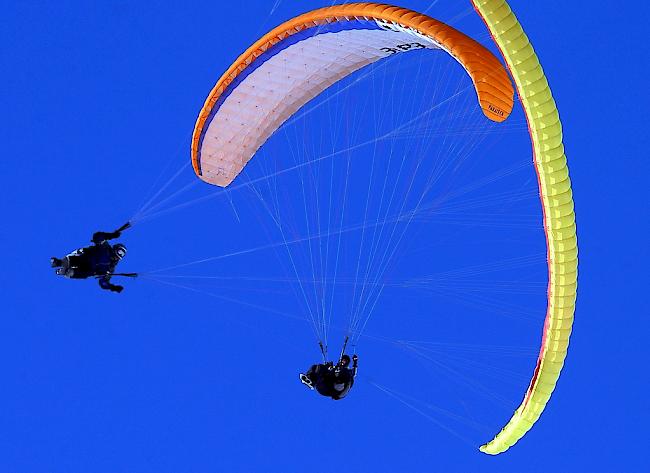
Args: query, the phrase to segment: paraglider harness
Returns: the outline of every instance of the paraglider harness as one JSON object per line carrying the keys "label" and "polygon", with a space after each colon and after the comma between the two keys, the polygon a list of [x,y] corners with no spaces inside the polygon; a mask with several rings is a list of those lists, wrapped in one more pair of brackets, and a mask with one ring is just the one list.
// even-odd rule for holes
{"label": "paraglider harness", "polygon": [[[316,391],[321,395],[332,398],[334,400],[339,400],[345,397],[351,389],[358,370],[358,358],[356,354],[353,355],[352,360],[353,364],[352,369],[348,368],[351,359],[345,352],[348,340],[347,336],[338,362],[335,366],[332,361],[326,361],[323,363],[311,366],[307,373],[301,373],[300,378],[301,382],[311,389]],[[326,350],[320,342],[321,354],[322,352],[324,360],[326,360]]]}
{"label": "paraglider harness", "polygon": [[98,279],[99,285],[104,289],[119,293],[123,290],[122,286],[111,284],[110,279],[116,276],[136,278],[138,273],[115,273],[114,270],[121,259],[126,253],[126,246],[119,244],[113,246],[109,244],[108,240],[119,238],[122,232],[132,226],[128,222],[113,232],[94,232],[92,239],[93,246],[78,249],[60,259],[51,257],[51,266],[57,268],[56,273],[67,278],[76,279],[85,279],[91,277]]}

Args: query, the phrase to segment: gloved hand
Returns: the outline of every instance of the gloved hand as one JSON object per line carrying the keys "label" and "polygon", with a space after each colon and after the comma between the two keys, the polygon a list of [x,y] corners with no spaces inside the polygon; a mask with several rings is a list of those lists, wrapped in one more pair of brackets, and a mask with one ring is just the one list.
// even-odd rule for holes
{"label": "gloved hand", "polygon": [[355,353],[352,357],[353,365],[355,368],[357,365],[358,361],[358,357]]}

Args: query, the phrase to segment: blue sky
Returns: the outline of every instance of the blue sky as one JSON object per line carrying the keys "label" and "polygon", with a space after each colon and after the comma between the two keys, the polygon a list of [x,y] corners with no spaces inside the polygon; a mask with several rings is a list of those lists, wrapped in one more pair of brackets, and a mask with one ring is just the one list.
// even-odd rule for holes
{"label": "blue sky", "polygon": [[[520,109],[503,131],[484,122],[477,133],[471,126],[482,117],[469,99],[448,111],[471,119],[457,122],[441,149],[429,115],[418,127],[375,146],[346,152],[328,168],[308,166],[227,194],[198,182],[188,164],[190,133],[207,93],[228,65],[261,34],[283,21],[326,3],[302,1],[185,2],[184,6],[122,2],[14,2],[3,5],[0,54],[2,65],[2,242],[5,269],[0,276],[5,300],[0,334],[3,380],[0,392],[0,470],[10,472],[60,472],[351,471],[641,471],[647,468],[647,313],[648,161],[646,65],[642,55],[648,11],[642,2],[585,7],[558,1],[511,3],[541,60],[560,110],[575,199],[580,252],[579,295],[569,355],[557,389],[539,422],[515,448],[493,459],[475,448],[499,430],[519,403],[532,373],[544,315],[544,244],[528,144]],[[270,140],[250,164],[245,179],[255,179],[393,130],[423,110],[426,96],[441,100],[468,81],[449,57],[400,59],[349,86],[341,95]],[[437,163],[454,163],[440,174],[439,190],[422,201],[435,207],[437,196],[454,205],[445,212],[419,213],[397,245],[378,238],[378,249],[396,250],[380,279],[386,286],[371,312],[355,302],[353,279],[359,266],[375,270],[361,231],[335,232],[362,222],[366,207],[381,206],[383,194],[367,186],[386,172],[399,196],[410,183],[392,166],[402,162],[414,177],[413,160],[386,161],[398,149],[411,156],[434,156],[418,172],[435,172]],[[331,352],[339,349],[350,309],[366,315],[368,323],[355,348],[362,368],[353,392],[341,403],[319,398],[299,385],[296,374],[320,357],[307,316],[321,302],[308,281],[315,275],[308,252],[332,247],[343,234],[339,270],[321,268],[318,277],[340,281],[329,301]],[[47,259],[86,244],[94,230],[117,228],[153,196],[146,217],[123,237],[130,251],[122,268],[144,273],[119,295],[101,292],[93,281],[67,281],[53,276]],[[412,0],[400,4],[446,21],[495,50],[468,2]],[[354,180],[344,197],[341,187],[305,192],[305,179],[333,181],[347,172]],[[324,248],[314,218],[326,212],[333,219]],[[463,161],[453,161],[452,150],[464,143],[464,132],[475,146]],[[456,189],[469,189],[460,201],[453,200]],[[407,209],[417,205],[417,195],[403,201]]]}

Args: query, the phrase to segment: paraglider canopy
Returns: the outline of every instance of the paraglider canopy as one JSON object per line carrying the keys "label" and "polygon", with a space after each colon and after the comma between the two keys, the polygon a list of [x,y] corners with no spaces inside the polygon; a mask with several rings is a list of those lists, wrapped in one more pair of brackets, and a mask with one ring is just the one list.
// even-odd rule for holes
{"label": "paraglider canopy", "polygon": [[446,24],[404,8],[371,3],[358,3],[318,9],[289,20],[262,37],[237,59],[220,78],[208,97],[198,117],[192,140],[192,161],[196,174],[206,182],[224,187],[229,185],[268,138],[296,111],[331,85],[352,73],[376,61],[398,54],[424,50],[441,50],[447,52],[463,66],[472,79],[481,109],[487,118],[500,123],[508,117],[513,107],[513,87],[506,71],[498,59],[482,45]]}

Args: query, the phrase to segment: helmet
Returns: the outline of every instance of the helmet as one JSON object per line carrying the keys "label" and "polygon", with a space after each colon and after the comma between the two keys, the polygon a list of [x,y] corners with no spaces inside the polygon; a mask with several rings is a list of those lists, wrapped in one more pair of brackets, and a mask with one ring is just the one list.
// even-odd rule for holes
{"label": "helmet", "polygon": [[342,355],[339,363],[340,365],[345,367],[345,366],[349,365],[350,361],[350,357],[346,354]]}
{"label": "helmet", "polygon": [[113,249],[116,255],[120,260],[123,259],[127,252],[126,246],[120,243],[119,243],[115,245],[114,244]]}

